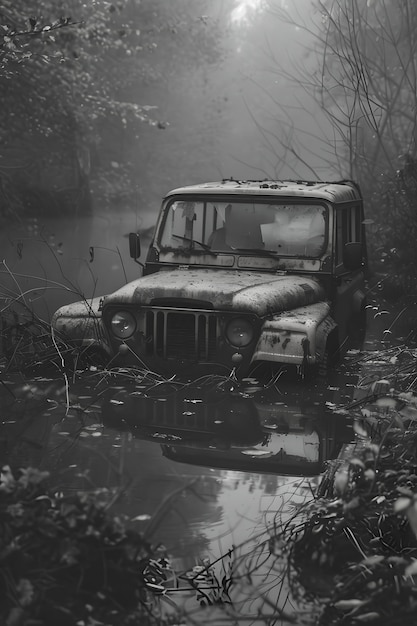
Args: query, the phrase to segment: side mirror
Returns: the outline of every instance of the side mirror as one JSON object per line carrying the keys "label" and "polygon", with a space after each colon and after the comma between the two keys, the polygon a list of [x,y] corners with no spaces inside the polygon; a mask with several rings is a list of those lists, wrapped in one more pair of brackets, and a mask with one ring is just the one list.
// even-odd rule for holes
{"label": "side mirror", "polygon": [[349,242],[344,245],[343,251],[343,263],[346,269],[353,271],[361,268],[363,264],[362,253],[363,246],[360,242]]}
{"label": "side mirror", "polygon": [[129,233],[129,249],[130,257],[136,261],[140,256],[141,254],[141,250],[140,237],[138,233]]}

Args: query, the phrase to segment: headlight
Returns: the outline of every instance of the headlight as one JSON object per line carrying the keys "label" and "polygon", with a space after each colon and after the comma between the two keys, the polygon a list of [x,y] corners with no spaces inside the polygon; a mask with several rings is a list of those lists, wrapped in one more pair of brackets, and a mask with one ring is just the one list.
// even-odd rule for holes
{"label": "headlight", "polygon": [[227,326],[226,331],[226,336],[229,342],[234,346],[239,347],[243,347],[248,345],[252,341],[254,334],[253,328],[250,322],[243,318],[235,318],[230,321]]}
{"label": "headlight", "polygon": [[136,329],[136,322],[134,317],[131,313],[124,311],[120,311],[113,315],[110,322],[112,331],[115,336],[120,339],[124,339],[128,338],[133,335]]}

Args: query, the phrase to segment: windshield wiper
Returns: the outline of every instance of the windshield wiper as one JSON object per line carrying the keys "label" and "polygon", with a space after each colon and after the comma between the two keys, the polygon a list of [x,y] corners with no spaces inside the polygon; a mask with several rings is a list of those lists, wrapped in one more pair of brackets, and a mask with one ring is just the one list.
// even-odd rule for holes
{"label": "windshield wiper", "polygon": [[193,244],[197,244],[203,248],[203,250],[207,252],[213,256],[218,256],[218,253],[213,251],[210,247],[209,245],[194,239],[174,234],[173,233],[172,237],[177,238],[183,241],[189,242],[191,244],[189,250],[190,253],[193,249]]}
{"label": "windshield wiper", "polygon": [[232,248],[232,250],[241,253],[254,253],[266,256],[271,258],[278,259],[279,259],[278,254],[277,252],[271,250],[267,250],[260,248]]}

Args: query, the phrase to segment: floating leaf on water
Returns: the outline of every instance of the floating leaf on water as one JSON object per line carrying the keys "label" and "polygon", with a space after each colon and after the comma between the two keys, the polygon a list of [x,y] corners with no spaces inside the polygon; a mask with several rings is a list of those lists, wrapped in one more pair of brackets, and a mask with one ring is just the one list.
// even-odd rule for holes
{"label": "floating leaf on water", "polygon": [[152,590],[153,592],[158,593],[165,593],[165,588],[161,585],[156,584],[152,583],[145,583],[147,588]]}
{"label": "floating leaf on water", "polygon": [[339,415],[350,415],[349,411],[347,409],[343,408],[336,408],[335,410],[334,408],[334,413],[338,414]]}
{"label": "floating leaf on water", "polygon": [[386,497],[383,495],[379,495],[379,496],[374,497],[372,501],[377,502],[375,503],[380,504],[386,500]]}
{"label": "floating leaf on water", "polygon": [[334,479],[334,488],[336,492],[341,495],[345,492],[349,481],[349,475],[346,469],[341,469],[336,472]]}
{"label": "floating leaf on water", "polygon": [[392,555],[394,556],[388,556],[387,558],[387,562],[395,565],[398,566],[406,565],[408,563],[408,559],[405,558],[400,556]]}
{"label": "floating leaf on water", "polygon": [[376,620],[381,618],[380,614],[376,612],[367,612],[369,613],[364,613],[358,616],[355,616],[355,620],[361,623],[368,623]]}
{"label": "floating leaf on water", "polygon": [[338,499],[333,500],[328,503],[328,508],[339,507],[343,502],[341,498],[336,498]]}
{"label": "floating leaf on water", "polygon": [[333,606],[337,609],[344,611],[351,610],[358,607],[362,606],[365,602],[364,600],[354,599],[349,599],[347,600],[341,600],[335,603],[334,604]]}
{"label": "floating leaf on water", "polygon": [[97,432],[93,432],[92,435],[94,437],[98,437],[102,436],[102,432],[96,431]]}
{"label": "floating leaf on water", "polygon": [[362,460],[358,458],[353,458],[349,461],[350,465],[351,465],[365,469],[365,466]]}
{"label": "floating leaf on water", "polygon": [[394,512],[399,513],[404,511],[408,509],[410,506],[412,502],[411,498],[405,497],[399,497],[394,504]]}
{"label": "floating leaf on water", "polygon": [[373,555],[368,557],[367,557],[361,561],[362,566],[363,565],[370,566],[376,565],[384,561],[385,557],[381,555]]}
{"label": "floating leaf on water", "polygon": [[151,516],[148,514],[141,514],[131,518],[131,521],[147,521],[151,519]]}
{"label": "floating leaf on water", "polygon": [[397,400],[395,398],[389,397],[383,396],[385,397],[378,398],[375,402],[376,406],[384,408],[396,408],[397,404]]}
{"label": "floating leaf on water", "polygon": [[353,425],[353,429],[354,431],[359,437],[366,438],[368,437],[368,433],[366,429],[363,425],[361,421],[354,419]]}
{"label": "floating leaf on water", "polygon": [[413,576],[417,574],[417,559],[415,559],[411,564],[406,567],[404,574],[407,576]]}
{"label": "floating leaf on water", "polygon": [[348,350],[347,350],[346,354],[350,356],[355,356],[359,354],[360,352],[360,350],[358,349],[350,349]]}

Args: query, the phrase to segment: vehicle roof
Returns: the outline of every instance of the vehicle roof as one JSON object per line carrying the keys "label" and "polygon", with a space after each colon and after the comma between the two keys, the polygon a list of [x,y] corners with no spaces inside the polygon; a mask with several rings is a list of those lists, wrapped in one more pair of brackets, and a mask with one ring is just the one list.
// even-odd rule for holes
{"label": "vehicle roof", "polygon": [[299,197],[320,199],[338,203],[362,199],[358,185],[351,181],[342,181],[328,182],[293,180],[243,180],[226,179],[218,182],[209,182],[182,187],[172,190],[166,194],[165,199],[177,195],[213,195],[220,194],[224,195],[231,194],[276,196],[283,197]]}

